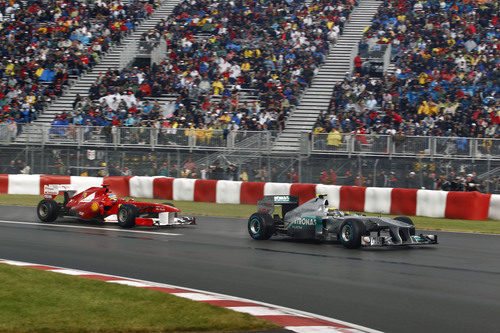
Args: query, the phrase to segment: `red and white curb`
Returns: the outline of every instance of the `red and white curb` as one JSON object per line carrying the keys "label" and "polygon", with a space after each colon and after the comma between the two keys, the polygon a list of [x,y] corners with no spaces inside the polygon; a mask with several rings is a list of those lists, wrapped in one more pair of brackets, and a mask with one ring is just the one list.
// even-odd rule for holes
{"label": "red and white curb", "polygon": [[171,285],[98,273],[52,266],[43,265],[10,260],[0,259],[0,263],[32,268],[87,278],[101,280],[107,282],[155,290],[190,299],[191,300],[198,301],[253,315],[253,316],[267,320],[282,326],[288,330],[301,333],[317,332],[318,333],[336,332],[351,333],[357,332],[372,333],[381,333],[379,331],[327,317],[275,305],[216,293]]}

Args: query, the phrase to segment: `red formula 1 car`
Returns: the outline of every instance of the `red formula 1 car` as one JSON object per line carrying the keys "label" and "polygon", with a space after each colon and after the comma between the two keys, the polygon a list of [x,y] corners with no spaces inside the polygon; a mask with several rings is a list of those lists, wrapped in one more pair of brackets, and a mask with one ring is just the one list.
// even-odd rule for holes
{"label": "red formula 1 car", "polygon": [[[163,204],[139,202],[121,199],[111,192],[107,184],[100,187],[92,187],[82,192],[78,193],[74,187],[70,185],[46,185],[44,188],[44,195],[45,199],[41,200],[37,208],[37,215],[40,220],[44,222],[54,222],[58,217],[65,216],[75,216],[81,219],[88,220],[95,220],[111,222],[116,220],[121,228],[131,228],[137,225],[150,226],[178,225],[195,224],[195,217],[178,217],[177,213],[181,211],[168,203]],[[62,194],[64,197],[64,203],[59,203],[54,200],[57,196]]]}

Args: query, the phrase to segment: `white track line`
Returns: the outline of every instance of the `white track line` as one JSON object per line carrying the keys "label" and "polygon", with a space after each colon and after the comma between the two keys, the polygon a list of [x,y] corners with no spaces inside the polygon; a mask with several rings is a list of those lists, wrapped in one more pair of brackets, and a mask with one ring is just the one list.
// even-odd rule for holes
{"label": "white track line", "polygon": [[443,230],[427,229],[421,229],[417,228],[417,230],[432,231],[443,233],[451,233],[469,235],[481,235],[496,236],[500,236],[500,234],[492,233],[473,232],[467,232],[447,230]]}
{"label": "white track line", "polygon": [[106,228],[83,226],[66,225],[60,224],[47,224],[40,222],[38,223],[34,222],[14,221],[4,220],[0,220],[0,223],[10,224],[33,225],[41,227],[69,228],[82,229],[86,229],[103,231],[103,230],[107,231],[122,232],[130,233],[145,234],[161,235],[174,236],[178,236],[183,234],[173,233],[169,233],[158,231],[159,232],[132,230],[124,229]]}
{"label": "white track line", "polygon": [[[73,275],[78,271],[80,275],[99,276],[104,276],[118,279],[118,281],[114,280],[106,281],[109,283],[118,283],[142,288],[155,287],[173,289],[177,291],[167,292],[177,296],[185,297],[191,299],[204,301],[235,301],[244,302],[246,305],[238,306],[222,306],[229,309],[237,311],[251,314],[257,317],[262,316],[262,318],[272,321],[272,316],[277,316],[283,318],[288,318],[290,324],[280,322],[285,328],[299,333],[306,332],[320,332],[325,333],[329,332],[340,333],[356,332],[363,333],[383,333],[380,331],[328,317],[262,302],[216,293],[212,292],[172,285],[106,274],[78,270],[48,265],[29,263],[5,259],[0,259],[0,263],[26,267],[38,265],[45,266],[43,270],[63,273]],[[320,322],[315,325],[312,321],[310,325],[301,324],[296,326],[297,321],[309,320],[313,320],[318,319],[325,322]],[[248,302],[254,305],[248,307]]]}

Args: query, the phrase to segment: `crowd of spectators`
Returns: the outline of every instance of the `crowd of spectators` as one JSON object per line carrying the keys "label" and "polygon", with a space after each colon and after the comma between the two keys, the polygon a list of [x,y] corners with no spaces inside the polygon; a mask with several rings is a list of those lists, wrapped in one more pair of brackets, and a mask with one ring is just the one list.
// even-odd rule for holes
{"label": "crowd of spectators", "polygon": [[[148,163],[146,168],[142,162],[136,163],[129,161],[125,167],[121,168],[118,164],[108,163],[100,163],[100,167],[90,167],[86,168],[79,175],[87,176],[91,175],[96,176],[126,176],[135,175],[175,177],[197,179],[226,180],[237,181],[260,181],[265,182],[269,181],[278,182],[300,183],[298,172],[294,168],[290,169],[288,162],[283,163],[278,162],[269,169],[264,165],[258,166],[242,165],[238,165],[234,163],[214,161],[210,164],[197,164],[191,157],[186,160],[179,164],[169,160],[157,159]],[[59,161],[54,168],[58,170]]]}
{"label": "crowd of spectators", "polygon": [[[300,179],[298,172],[287,159],[278,159],[269,164],[257,161],[241,164],[218,160],[212,161],[208,164],[197,162],[195,158],[187,156],[183,159],[177,160],[168,156],[154,155],[130,156],[122,159],[105,162],[102,157],[89,160],[84,158],[80,162],[81,167],[77,167],[68,159],[56,154],[50,163],[50,174],[89,176],[157,176],[202,179],[288,183],[299,183],[305,179]],[[491,174],[486,177],[480,176],[467,165],[452,165],[430,162],[415,162],[411,164],[397,164],[392,167],[381,167],[374,171],[351,164],[346,170],[345,166],[328,168],[321,170],[315,179],[313,170],[302,169],[306,175],[302,175],[308,182],[329,185],[402,188],[453,191],[474,191],[496,193],[500,190],[500,174]],[[30,174],[41,170],[32,170],[28,163],[22,159],[15,159],[3,166],[2,172],[6,174]],[[480,168],[483,172],[487,170]]]}
{"label": "crowd of spectators", "polygon": [[330,185],[358,186],[369,187],[375,186],[378,187],[421,189],[451,191],[464,191],[468,192],[475,191],[484,192],[496,190],[500,184],[500,176],[496,175],[491,176],[479,181],[476,172],[468,173],[451,171],[447,173],[440,173],[436,171],[422,170],[419,172],[411,171],[406,174],[393,171],[387,171],[383,169],[374,174],[369,172],[365,173],[348,171],[345,174],[338,176],[333,169],[320,171],[319,182],[323,184]]}
{"label": "crowd of spectators", "polygon": [[395,0],[385,0],[360,44],[360,49],[389,43],[392,49],[392,57],[396,67],[395,72],[378,78],[363,71],[362,60],[358,55],[355,62],[356,73],[335,86],[329,109],[320,116],[316,125],[315,132],[373,133],[394,135],[400,131],[403,135],[498,138],[500,131],[499,39],[500,33],[498,22],[498,1],[466,1],[444,0],[439,1]]}
{"label": "crowd of spectators", "polygon": [[124,35],[133,29],[137,21],[150,15],[158,4],[157,0],[139,1],[102,0],[96,1],[39,0],[9,1],[0,0],[0,121],[19,124],[27,123],[35,119],[46,103],[61,95],[70,77],[79,76],[94,65],[111,46],[119,42]]}
{"label": "crowd of spectators", "polygon": [[31,167],[24,161],[20,159],[14,160],[16,159],[12,160],[11,160],[9,164],[4,168],[3,172],[6,174],[31,174]]}
{"label": "crowd of spectators", "polygon": [[[335,41],[355,4],[353,0],[317,0],[307,7],[302,0],[275,0],[263,2],[244,0],[225,2],[214,0],[205,0],[193,2],[184,1],[176,7],[171,16],[163,20],[140,39],[145,42],[157,43],[160,38],[167,38],[167,57],[159,64],[140,68],[130,67],[119,72],[111,70],[103,75],[89,90],[90,99],[101,101],[89,110],[77,107],[73,115],[81,115],[97,125],[95,114],[107,115],[108,120],[116,119],[120,125],[133,126],[158,120],[164,127],[209,128],[215,129],[230,126],[234,128],[247,130],[282,129],[288,112],[297,102],[303,89],[308,85],[328,51],[329,43]],[[157,97],[168,94],[178,96],[177,100],[154,112],[145,106],[145,97]],[[115,108],[102,100],[110,96],[118,101]],[[240,102],[242,94],[249,98],[250,102]],[[132,97],[136,100],[131,105],[123,100]]]}
{"label": "crowd of spectators", "polygon": [[[467,172],[461,168],[458,172],[453,169],[441,170],[433,163],[423,163],[417,162],[407,171],[402,170],[390,171],[382,168],[375,173],[364,170],[350,170],[341,173],[333,168],[322,170],[319,175],[318,179],[311,179],[312,182],[328,185],[342,185],[347,186],[380,187],[439,190],[448,191],[465,191],[496,192],[500,187],[500,175],[491,175],[480,180],[476,171]],[[98,176],[124,176],[131,175],[160,176],[203,179],[251,181],[287,183],[297,183],[301,182],[298,172],[288,164],[278,160],[268,165],[238,165],[234,163],[214,161],[210,164],[199,164],[190,157],[179,164],[172,161],[159,159],[149,163],[145,169],[142,163],[134,165],[129,163],[123,170],[117,165],[103,163],[101,168],[95,168]]]}

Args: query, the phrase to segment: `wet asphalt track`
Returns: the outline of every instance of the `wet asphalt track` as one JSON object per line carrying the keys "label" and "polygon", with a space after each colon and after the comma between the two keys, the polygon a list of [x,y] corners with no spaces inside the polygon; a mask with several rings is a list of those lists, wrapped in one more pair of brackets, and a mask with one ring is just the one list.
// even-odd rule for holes
{"label": "wet asphalt track", "polygon": [[130,232],[124,231],[113,225],[90,224],[68,219],[52,225],[12,223],[6,221],[37,222],[34,208],[0,206],[0,258],[31,262],[99,272],[213,291],[307,311],[388,332],[500,332],[500,236],[451,233],[439,232],[440,245],[419,248],[375,249],[348,250],[335,243],[319,244],[281,239],[262,241],[251,240],[246,230],[246,221],[242,219],[198,217],[198,225],[175,228],[137,228]]}

